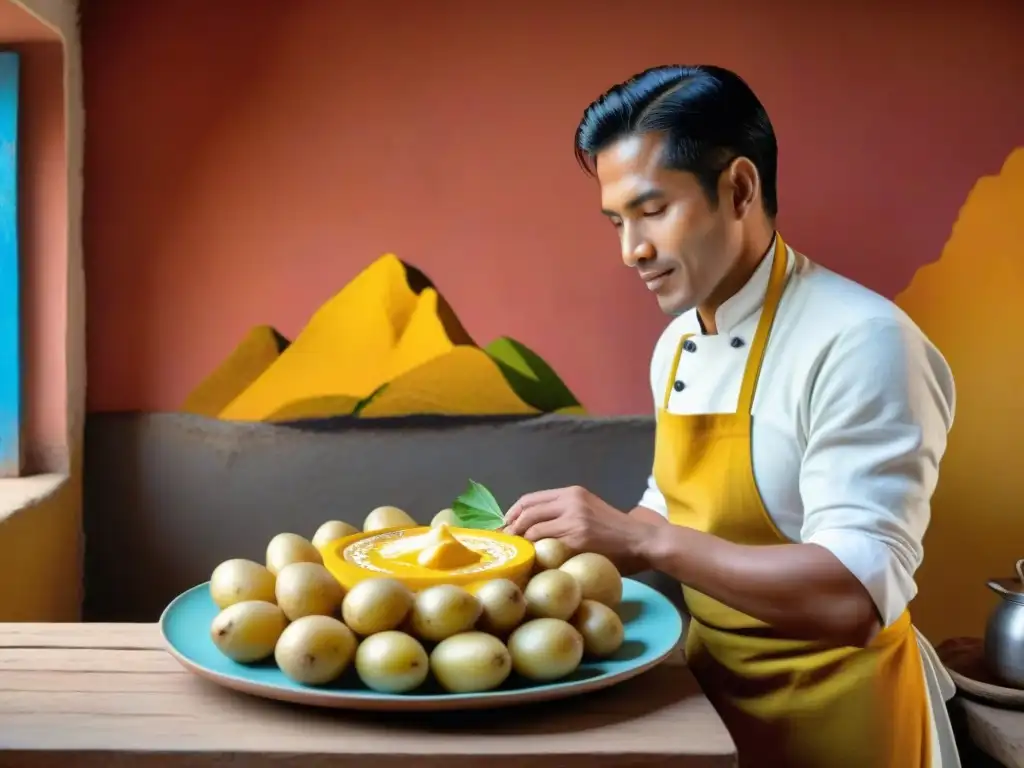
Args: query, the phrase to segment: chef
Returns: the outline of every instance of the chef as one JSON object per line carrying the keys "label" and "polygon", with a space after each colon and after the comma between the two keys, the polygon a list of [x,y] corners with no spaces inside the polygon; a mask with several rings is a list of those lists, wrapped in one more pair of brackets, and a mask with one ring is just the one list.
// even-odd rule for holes
{"label": "chef", "polygon": [[609,90],[586,109],[576,135],[576,156],[598,181],[603,212],[619,237],[622,258],[672,319],[654,347],[649,377],[657,416],[653,470],[639,504],[625,515],[583,487],[557,488],[525,494],[506,513],[506,531],[534,540],[557,537],[574,549],[603,552],[628,572],[655,568],[680,581],[692,620],[685,640],[688,664],[734,737],[742,766],[790,766],[797,768],[947,768],[960,765],[945,706],[954,688],[927,641],[915,631],[908,613],[940,465],[954,413],[954,380],[942,355],[906,315],[887,299],[819,265],[787,245],[777,228],[777,141],[764,107],[742,79],[723,68],[670,66],[648,70]]}

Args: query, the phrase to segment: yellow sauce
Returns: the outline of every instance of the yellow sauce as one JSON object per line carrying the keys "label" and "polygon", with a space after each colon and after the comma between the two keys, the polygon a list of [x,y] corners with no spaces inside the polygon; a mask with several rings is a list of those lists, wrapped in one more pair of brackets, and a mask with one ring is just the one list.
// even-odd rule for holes
{"label": "yellow sauce", "polygon": [[443,524],[435,528],[421,527],[389,530],[354,535],[336,542],[323,553],[325,565],[346,589],[363,579],[377,577],[390,577],[398,579],[414,590],[444,583],[466,586],[479,582],[499,578],[508,578],[524,586],[532,570],[535,553],[532,544],[523,538],[492,531],[455,528]]}
{"label": "yellow sauce", "polygon": [[468,547],[452,534],[448,524],[443,523],[437,527],[430,529],[427,533],[406,537],[382,544],[371,551],[371,560],[397,567],[417,566],[427,570],[448,571],[478,564],[483,560],[484,554]]}

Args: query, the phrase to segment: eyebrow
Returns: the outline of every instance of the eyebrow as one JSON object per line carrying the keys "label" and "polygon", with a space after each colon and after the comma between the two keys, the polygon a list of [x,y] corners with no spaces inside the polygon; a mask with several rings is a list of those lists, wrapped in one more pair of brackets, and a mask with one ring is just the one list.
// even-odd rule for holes
{"label": "eyebrow", "polygon": [[[642,193],[634,197],[626,203],[625,207],[627,210],[637,208],[649,201],[664,198],[665,196],[664,191],[657,189],[653,189]],[[602,209],[602,213],[607,216],[619,216],[617,212],[606,209]]]}

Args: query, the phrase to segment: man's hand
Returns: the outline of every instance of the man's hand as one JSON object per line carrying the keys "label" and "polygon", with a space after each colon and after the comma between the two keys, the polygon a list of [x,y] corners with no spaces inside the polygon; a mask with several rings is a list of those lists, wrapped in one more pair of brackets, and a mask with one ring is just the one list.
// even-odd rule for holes
{"label": "man's hand", "polygon": [[648,539],[657,533],[654,525],[617,510],[592,493],[581,487],[573,487],[535,492],[521,497],[506,513],[504,531],[534,541],[547,538],[557,538],[575,552],[595,552],[606,556],[626,571],[646,569],[644,552]]}

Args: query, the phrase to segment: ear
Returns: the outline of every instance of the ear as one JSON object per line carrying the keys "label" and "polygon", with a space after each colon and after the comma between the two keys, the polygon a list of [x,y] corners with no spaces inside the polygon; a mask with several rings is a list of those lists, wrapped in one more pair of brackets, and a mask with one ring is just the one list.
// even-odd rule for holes
{"label": "ear", "polygon": [[720,200],[730,205],[737,219],[742,219],[757,203],[760,198],[760,179],[757,169],[747,157],[738,157],[730,163],[722,177],[724,189],[721,190]]}

